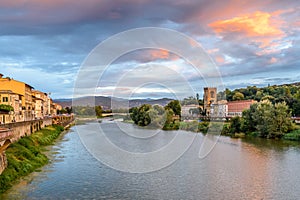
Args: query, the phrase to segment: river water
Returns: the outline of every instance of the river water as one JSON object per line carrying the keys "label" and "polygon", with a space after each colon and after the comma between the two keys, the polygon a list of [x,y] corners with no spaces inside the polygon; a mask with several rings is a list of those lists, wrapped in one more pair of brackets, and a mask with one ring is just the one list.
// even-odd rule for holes
{"label": "river water", "polygon": [[[234,139],[227,137],[220,137],[212,151],[203,159],[198,159],[200,144],[204,137],[202,134],[196,134],[196,138],[190,148],[173,164],[160,170],[148,173],[131,173],[115,170],[103,164],[91,155],[82,143],[77,130],[86,130],[87,134],[90,126],[94,126],[99,123],[90,123],[72,127],[52,149],[51,163],[45,167],[41,171],[27,177],[4,194],[0,199],[214,199],[300,199],[300,143],[296,143],[262,139]],[[149,140],[143,139],[143,144],[140,143],[141,138],[134,138],[124,134],[116,127],[116,123],[101,123],[101,128],[109,134],[109,138],[117,145],[132,151],[142,152],[152,151],[165,145],[178,133],[175,132],[160,132]],[[127,125],[134,132],[142,135],[148,132],[152,134],[151,130],[142,129],[132,125]],[[186,137],[191,137],[194,133],[180,131]]]}

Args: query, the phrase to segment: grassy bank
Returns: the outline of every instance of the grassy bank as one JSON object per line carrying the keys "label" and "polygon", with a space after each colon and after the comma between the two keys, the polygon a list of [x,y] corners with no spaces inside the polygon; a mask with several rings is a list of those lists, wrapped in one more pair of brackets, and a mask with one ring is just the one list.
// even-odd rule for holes
{"label": "grassy bank", "polygon": [[22,138],[17,142],[10,145],[6,151],[7,161],[8,159],[8,166],[0,176],[0,193],[2,193],[11,187],[13,183],[21,178],[19,177],[25,176],[39,168],[48,163],[48,159],[43,152],[43,147],[52,144],[53,142],[60,134],[64,129],[62,126],[53,125],[45,128],[30,135]]}
{"label": "grassy bank", "polygon": [[300,129],[296,130],[295,130],[291,132],[284,135],[283,139],[288,140],[296,141],[300,141]]}

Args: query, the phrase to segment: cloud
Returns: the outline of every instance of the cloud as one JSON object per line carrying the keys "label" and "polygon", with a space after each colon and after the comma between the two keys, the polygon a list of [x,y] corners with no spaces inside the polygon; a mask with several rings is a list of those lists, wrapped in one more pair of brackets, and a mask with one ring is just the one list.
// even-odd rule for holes
{"label": "cloud", "polygon": [[273,64],[278,62],[278,59],[274,57],[272,57],[269,61],[270,64]]}
{"label": "cloud", "polygon": [[[261,73],[267,73],[275,78],[281,74],[287,77],[299,72],[300,44],[299,11],[300,5],[298,0],[269,0],[265,1],[253,0],[238,1],[234,0],[194,0],[184,1],[162,0],[80,0],[76,1],[70,0],[9,0],[2,0],[0,4],[0,71],[10,76],[22,78],[22,72],[26,71],[26,81],[41,88],[48,88],[46,81],[39,81],[39,73],[47,77],[47,82],[53,84],[49,90],[57,90],[57,97],[71,95],[70,88],[75,78],[81,64],[94,47],[112,35],[129,29],[147,26],[169,28],[180,31],[196,39],[190,41],[191,47],[188,51],[193,54],[194,41],[198,41],[217,64],[224,78],[231,77],[228,82],[238,76],[245,77],[237,80],[235,85],[242,84],[244,79],[250,79]],[[138,65],[157,64],[167,65],[185,77],[200,89],[204,83],[199,83],[199,75],[195,76],[190,67],[180,56],[162,49],[144,49],[129,53],[116,60],[106,72],[105,86],[109,87],[123,74]],[[158,77],[140,75],[148,80],[156,80]],[[158,75],[163,78],[169,74],[161,70]],[[98,79],[97,74],[90,74],[91,78]],[[192,55],[193,59],[199,59],[199,55]],[[120,43],[113,48],[124,45]],[[176,79],[172,79],[177,87]],[[175,45],[180,46],[175,40]],[[135,85],[133,79],[131,85]],[[285,75],[286,70],[290,73]],[[62,84],[56,85],[57,81]]]}
{"label": "cloud", "polygon": [[279,27],[284,21],[277,19],[271,19],[272,15],[271,13],[257,11],[256,13],[235,17],[231,19],[216,21],[208,25],[217,33],[221,35],[224,34],[232,34],[239,35],[245,37],[253,38],[256,42],[260,43],[260,47],[265,47],[269,45],[273,40],[278,39],[284,38],[285,34]]}

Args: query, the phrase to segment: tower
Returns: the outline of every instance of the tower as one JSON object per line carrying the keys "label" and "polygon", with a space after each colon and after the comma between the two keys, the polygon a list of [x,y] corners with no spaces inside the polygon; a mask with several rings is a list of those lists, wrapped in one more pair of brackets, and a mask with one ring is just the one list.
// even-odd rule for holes
{"label": "tower", "polygon": [[205,87],[204,90],[204,95],[203,99],[204,103],[204,110],[206,111],[207,115],[209,115],[211,104],[217,103],[217,88],[213,87]]}

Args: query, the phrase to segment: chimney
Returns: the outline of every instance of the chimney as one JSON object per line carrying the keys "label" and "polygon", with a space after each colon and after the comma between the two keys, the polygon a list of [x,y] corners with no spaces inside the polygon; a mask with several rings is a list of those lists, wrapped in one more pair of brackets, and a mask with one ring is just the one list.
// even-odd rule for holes
{"label": "chimney", "polygon": [[4,75],[0,73],[0,78],[3,78]]}

